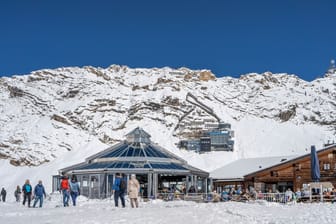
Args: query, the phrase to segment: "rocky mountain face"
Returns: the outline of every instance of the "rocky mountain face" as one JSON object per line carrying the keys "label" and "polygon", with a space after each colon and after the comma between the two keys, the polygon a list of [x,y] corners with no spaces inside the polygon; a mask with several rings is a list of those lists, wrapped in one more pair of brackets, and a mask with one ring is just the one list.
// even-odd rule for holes
{"label": "rocky mountain face", "polygon": [[322,126],[334,134],[336,129],[336,75],[330,74],[326,77],[307,82],[294,75],[265,73],[261,74],[252,73],[236,78],[226,77],[218,78],[208,70],[191,70],[186,68],[174,69],[168,68],[132,69],[125,66],[113,65],[107,68],[97,68],[88,66],[81,68],[73,67],[39,70],[27,75],[0,79],[0,159],[9,159],[11,164],[18,166],[33,166],[48,162],[65,153],[81,147],[84,143],[96,138],[109,145],[122,140],[124,135],[134,127],[140,126],[149,128],[154,140],[166,138],[176,142],[194,132],[193,125],[198,122],[215,122],[219,120],[237,125],[243,118],[252,117],[274,120],[279,123],[289,122],[296,125],[307,124]]}

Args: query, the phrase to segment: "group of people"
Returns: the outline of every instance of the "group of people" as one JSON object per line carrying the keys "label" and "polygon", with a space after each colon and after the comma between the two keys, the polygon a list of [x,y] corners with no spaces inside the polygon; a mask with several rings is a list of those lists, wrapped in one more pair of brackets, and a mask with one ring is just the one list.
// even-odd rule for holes
{"label": "group of people", "polygon": [[[43,198],[46,198],[46,194],[45,189],[43,185],[41,180],[39,180],[37,185],[33,189],[30,183],[30,181],[31,180],[27,179],[22,187],[23,199],[23,204],[24,206],[27,201],[28,207],[31,207],[31,201],[33,196],[34,200],[33,207],[34,207],[34,209],[39,201],[39,207],[42,207],[43,205]],[[17,186],[17,188],[14,193],[17,202],[20,202],[21,191],[19,186]]]}
{"label": "group of people", "polygon": [[[18,186],[17,186],[15,192],[14,190],[14,195],[17,203],[21,201],[21,196],[23,193],[23,201],[22,203],[25,207],[26,201],[29,208],[31,207],[31,203],[33,199],[34,202],[32,207],[36,207],[39,201],[39,207],[43,207],[43,199],[47,197],[46,192],[41,180],[39,180],[37,185],[33,188],[31,184],[29,179],[27,179],[22,187]],[[80,196],[80,188],[76,178],[74,176],[69,184],[68,179],[65,175],[62,179],[60,188],[63,194],[63,202],[64,206],[69,206],[69,205],[68,201],[71,194],[72,202],[73,200],[73,205],[76,206],[76,199],[79,194]],[[2,202],[3,200],[5,203],[6,197],[6,191],[3,187],[1,193]]]}
{"label": "group of people", "polygon": [[[126,207],[125,202],[125,196],[127,193],[132,208],[139,208],[139,203],[138,198],[140,190],[140,186],[139,182],[136,178],[136,174],[132,174],[130,179],[128,181],[124,174],[117,173],[112,186],[112,193],[114,197],[114,202],[116,207],[118,207],[120,198],[122,207]],[[18,186],[17,187],[14,193],[15,198],[17,203],[21,201],[21,196],[23,193],[23,200],[22,204],[25,205],[27,201],[28,207],[31,207],[32,200],[34,200],[32,208],[36,206],[39,201],[39,207],[43,207],[43,199],[46,198],[46,192],[41,180],[39,180],[37,185],[33,188],[31,184],[29,179],[27,179],[22,187]],[[63,176],[60,182],[60,190],[62,194],[62,203],[64,207],[68,207],[70,198],[71,197],[73,206],[76,206],[76,202],[77,198],[80,194],[80,186],[77,180],[76,176],[72,176],[70,182],[68,176]],[[7,193],[3,186],[1,193],[1,199],[4,203],[6,200],[6,195]]]}
{"label": "group of people", "polygon": [[[127,193],[130,200],[131,206],[133,208],[138,208],[139,205],[138,196],[140,189],[140,185],[135,175],[136,174],[132,174],[130,180],[129,178],[129,182],[124,174],[117,173],[112,187],[112,193],[114,197],[115,206],[118,207],[119,203],[119,199],[120,199],[122,207],[126,207],[125,200],[125,194]],[[69,204],[69,200],[71,196],[73,206],[76,206],[76,202],[77,198],[80,194],[80,187],[78,182],[76,176],[72,176],[70,182],[68,176],[63,176],[60,185],[60,190],[63,196],[63,206],[68,208]]]}
{"label": "group of people", "polygon": [[[34,209],[39,201],[39,207],[42,207],[43,203],[43,198],[47,197],[46,196],[45,188],[44,187],[41,180],[39,180],[37,185],[33,189],[30,183],[29,179],[27,179],[21,189],[19,185],[14,192],[14,195],[17,203],[21,201],[21,195],[23,192],[23,205],[28,204],[28,207],[31,207],[31,203],[32,199],[34,199],[33,208],[34,206]],[[1,198],[3,202],[5,202],[7,193],[4,187],[3,187],[1,191]]]}
{"label": "group of people", "polygon": [[80,187],[78,182],[76,176],[72,176],[70,183],[67,176],[63,176],[61,181],[60,188],[61,193],[62,191],[63,199],[63,205],[64,207],[68,207],[69,205],[69,201],[70,195],[72,200],[73,206],[76,206],[76,202],[77,198],[80,194]]}
{"label": "group of people", "polygon": [[249,196],[250,197],[246,191],[242,191],[241,188],[231,188],[227,189],[224,189],[221,193],[221,199],[222,201],[239,200],[248,200]]}
{"label": "group of people", "polygon": [[125,194],[128,193],[128,196],[130,200],[131,206],[133,208],[138,208],[139,204],[138,197],[138,195],[140,191],[140,185],[137,179],[136,178],[135,174],[132,174],[127,184],[127,179],[124,174],[117,173],[112,188],[112,193],[114,196],[115,207],[118,207],[119,198],[120,198],[123,209],[125,206]]}

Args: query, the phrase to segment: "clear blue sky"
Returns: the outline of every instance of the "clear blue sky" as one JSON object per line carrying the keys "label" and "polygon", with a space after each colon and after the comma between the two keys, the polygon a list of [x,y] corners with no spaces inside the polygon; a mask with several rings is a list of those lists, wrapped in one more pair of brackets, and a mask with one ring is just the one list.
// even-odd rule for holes
{"label": "clear blue sky", "polygon": [[34,70],[67,66],[79,66],[90,65],[104,67],[114,64],[120,64],[132,67],[159,67],[170,66],[176,68],[183,66],[194,69],[209,68],[218,76],[228,75],[237,77],[243,73],[268,71],[294,73],[306,80],[311,80],[324,74],[329,65],[330,59],[336,58],[336,1],[316,0],[238,0],[234,1],[216,0],[132,0],[95,0],[90,1],[34,0],[5,0],[0,2],[0,76],[19,74],[26,74]]}

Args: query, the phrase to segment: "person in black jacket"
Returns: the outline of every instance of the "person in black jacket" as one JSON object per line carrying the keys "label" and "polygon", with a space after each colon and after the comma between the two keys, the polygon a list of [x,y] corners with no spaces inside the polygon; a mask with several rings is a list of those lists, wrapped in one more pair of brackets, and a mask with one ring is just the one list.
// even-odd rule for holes
{"label": "person in black jacket", "polygon": [[28,202],[28,206],[29,208],[31,203],[32,189],[32,185],[31,187],[30,182],[28,178],[25,182],[25,183],[22,188],[22,191],[24,195],[23,205],[25,205],[26,199]]}
{"label": "person in black jacket", "polygon": [[1,191],[1,197],[3,202],[7,201],[6,200],[6,191],[4,187],[3,187]]}

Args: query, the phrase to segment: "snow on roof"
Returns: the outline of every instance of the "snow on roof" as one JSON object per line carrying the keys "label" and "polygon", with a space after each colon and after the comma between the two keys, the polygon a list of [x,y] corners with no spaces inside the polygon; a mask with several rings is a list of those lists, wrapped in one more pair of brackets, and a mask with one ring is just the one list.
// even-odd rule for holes
{"label": "snow on roof", "polygon": [[293,156],[289,156],[267,157],[262,157],[242,159],[237,160],[233,162],[215,170],[211,172],[210,171],[210,176],[214,179],[241,179],[246,175],[266,168],[278,164],[282,163],[297,157],[297,155],[291,155]]}

